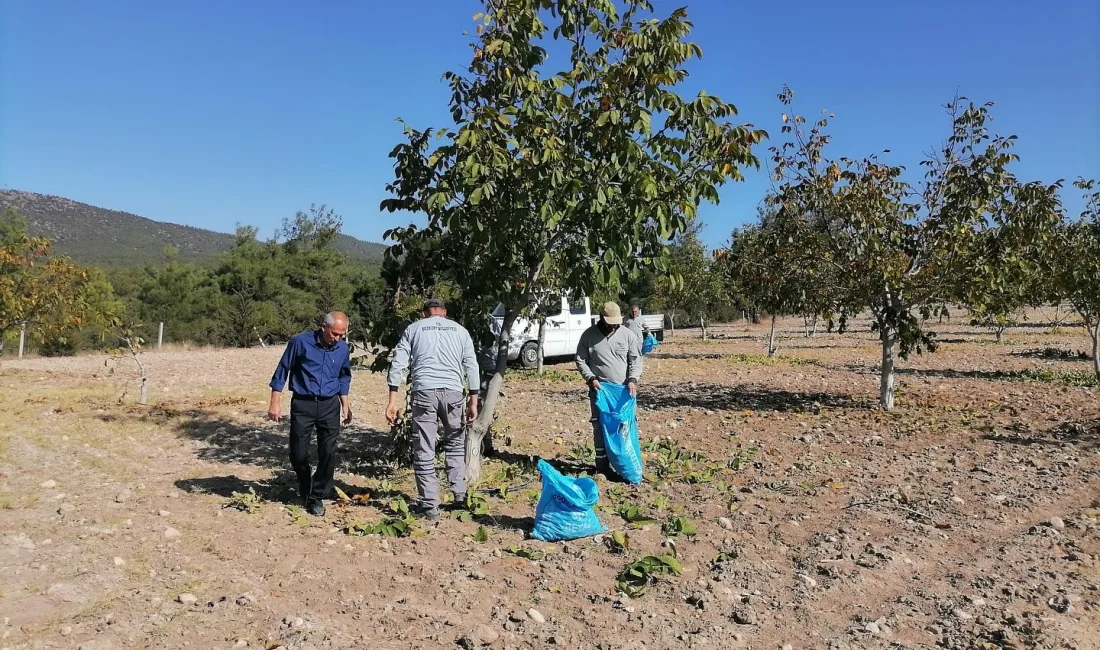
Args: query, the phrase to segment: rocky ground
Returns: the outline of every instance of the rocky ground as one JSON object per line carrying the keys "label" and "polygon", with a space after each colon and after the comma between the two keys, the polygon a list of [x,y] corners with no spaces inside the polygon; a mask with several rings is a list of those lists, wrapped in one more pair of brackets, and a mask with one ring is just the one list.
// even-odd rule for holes
{"label": "rocky ground", "polygon": [[[487,464],[483,512],[413,527],[408,536],[390,537],[412,478],[378,460],[391,440],[382,415],[384,379],[358,372],[352,387],[357,422],[343,436],[338,484],[349,500],[331,505],[323,520],[299,510],[286,460],[286,426],[264,423],[268,380],[280,349],[144,353],[150,376],[150,406],[138,406],[131,367],[109,372],[100,356],[4,361],[0,390],[0,647],[19,648],[543,648],[1100,648],[1100,402],[1088,361],[1074,358],[1087,342],[1080,329],[1016,328],[998,345],[982,330],[940,326],[941,351],[903,361],[898,406],[888,414],[875,408],[877,343],[859,322],[852,333],[805,338],[790,320],[779,359],[762,357],[764,325],[713,327],[714,341],[701,342],[697,330],[677,332],[650,357],[639,400],[648,482],[635,487],[601,481],[600,518],[616,534],[549,545],[528,538],[540,486],[531,457],[547,458],[571,474],[589,471],[586,392],[569,364],[552,365],[544,376],[511,375],[496,427],[497,457]],[[674,555],[681,574],[654,574],[643,593],[628,597],[615,586],[624,567],[645,557]]]}

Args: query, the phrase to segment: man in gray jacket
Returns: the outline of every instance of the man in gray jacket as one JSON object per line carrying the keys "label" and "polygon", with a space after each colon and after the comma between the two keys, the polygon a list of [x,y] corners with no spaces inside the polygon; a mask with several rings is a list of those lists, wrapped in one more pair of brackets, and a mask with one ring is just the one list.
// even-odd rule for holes
{"label": "man in gray jacket", "polygon": [[[476,418],[479,371],[471,336],[465,328],[446,317],[446,305],[438,299],[431,299],[424,304],[424,318],[407,327],[395,349],[388,377],[389,395],[385,416],[391,424],[396,420],[398,411],[397,392],[411,372],[411,410],[415,448],[414,469],[419,501],[415,509],[417,515],[432,520],[439,519],[440,494],[435,469],[435,461],[440,421],[443,426],[443,447],[448,480],[457,502],[465,502],[467,485],[465,450],[464,409],[471,422]],[[468,399],[463,396],[468,389]]]}
{"label": "man in gray jacket", "polygon": [[641,338],[628,328],[622,326],[623,321],[619,304],[609,301],[602,306],[601,319],[582,334],[576,353],[576,366],[589,387],[589,396],[597,472],[610,477],[611,473],[596,405],[596,395],[602,382],[627,385],[631,395],[637,395],[637,385],[643,369],[643,358],[641,354]]}
{"label": "man in gray jacket", "polygon": [[631,307],[629,318],[624,321],[623,326],[629,329],[633,332],[644,342],[645,337],[649,334],[648,328],[643,322],[641,318],[641,309],[636,305]]}

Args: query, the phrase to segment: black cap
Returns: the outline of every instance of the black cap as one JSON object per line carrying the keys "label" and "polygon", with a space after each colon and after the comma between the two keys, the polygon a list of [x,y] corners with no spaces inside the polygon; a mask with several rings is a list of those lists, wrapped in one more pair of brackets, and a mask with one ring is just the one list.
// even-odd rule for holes
{"label": "black cap", "polygon": [[423,309],[426,311],[430,309],[446,309],[446,304],[440,299],[436,298],[432,298],[427,300],[424,304]]}

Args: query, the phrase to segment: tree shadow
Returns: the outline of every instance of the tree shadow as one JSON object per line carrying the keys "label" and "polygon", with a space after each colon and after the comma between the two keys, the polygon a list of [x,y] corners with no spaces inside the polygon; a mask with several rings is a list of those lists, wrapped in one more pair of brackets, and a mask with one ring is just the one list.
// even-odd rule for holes
{"label": "tree shadow", "polygon": [[[289,424],[247,426],[233,420],[201,411],[198,416],[178,422],[175,427],[180,434],[207,445],[196,451],[197,457],[204,461],[231,464],[245,464],[274,469],[283,469],[289,467]],[[371,478],[383,478],[392,475],[394,469],[382,460],[384,450],[392,446],[392,438],[389,433],[366,427],[350,426],[342,428],[337,445],[337,462],[336,471]],[[311,463],[316,464],[316,446],[311,445]]]}
{"label": "tree shadow", "polygon": [[[506,466],[513,466],[518,468],[517,477],[531,478],[530,483],[537,483],[541,481],[537,468],[539,460],[544,460],[561,474],[572,476],[591,476],[594,469],[594,463],[566,458],[544,457],[532,454],[522,454],[495,449],[492,455],[486,458],[496,461]],[[500,489],[495,488],[484,491],[491,494],[499,493]]]}
{"label": "tree shadow", "polygon": [[708,332],[708,336],[707,340],[719,340],[723,341],[742,340],[752,340],[759,339],[760,335],[755,335],[750,333],[742,334],[731,334],[719,332]]}
{"label": "tree shadow", "polygon": [[534,516],[522,517],[515,517],[508,515],[481,515],[474,518],[475,523],[484,526],[496,528],[502,530],[517,530],[523,532],[527,538],[534,527]]}
{"label": "tree shadow", "polygon": [[[131,416],[141,422],[150,422],[170,428],[183,437],[203,443],[194,453],[200,460],[224,464],[241,464],[289,472],[289,426],[286,422],[249,425],[213,411],[200,408],[190,409],[178,409],[168,406],[157,406],[149,409],[135,410],[123,415],[97,416],[114,418]],[[368,478],[390,478],[396,470],[384,460],[393,443],[391,433],[371,428],[352,425],[343,428],[338,439],[336,471]],[[311,464],[316,465],[317,451],[314,443],[310,448]]]}
{"label": "tree shadow", "polygon": [[1010,352],[1011,356],[1052,360],[1081,361],[1086,361],[1091,360],[1091,356],[1086,352],[1082,350],[1069,350],[1061,348],[1049,347],[1044,347]]}
{"label": "tree shadow", "polygon": [[659,352],[655,351],[645,356],[648,359],[663,359],[686,360],[719,360],[723,359],[728,355],[717,353],[695,353],[673,352]]}
{"label": "tree shadow", "polygon": [[[1055,377],[1044,377],[1031,374],[1032,370],[1016,371],[1003,371],[939,369],[899,368],[894,371],[898,376],[931,377],[945,379],[976,379],[990,381],[997,381],[1018,382],[1036,379],[1041,383],[1051,385],[1067,385],[1067,382]],[[852,366],[854,372],[856,367],[865,372],[871,371],[875,374],[879,374],[879,368],[872,366]]]}
{"label": "tree shadow", "polygon": [[686,407],[723,411],[752,410],[759,411],[800,412],[819,412],[822,407],[833,408],[869,408],[873,406],[872,401],[856,399],[850,396],[825,393],[807,393],[766,389],[748,385],[694,384],[687,386],[672,384],[650,385],[644,392],[639,392],[638,405],[644,409],[657,411]]}
{"label": "tree shadow", "polygon": [[[266,501],[286,504],[303,505],[303,500],[299,493],[295,474],[288,470],[267,479],[259,480],[245,480],[234,475],[181,479],[174,482],[176,487],[190,494],[209,494],[229,499],[236,493],[246,493],[251,489],[255,490],[256,494]],[[366,491],[363,488],[351,485],[337,479],[334,485],[351,497]]]}
{"label": "tree shadow", "polygon": [[1017,433],[1011,433],[1003,434],[993,433],[982,435],[983,439],[999,443],[1022,445],[1059,446],[1067,444],[1073,445],[1089,451],[1100,450],[1100,420],[1090,421],[1069,421],[1063,422],[1045,432],[1036,432],[1028,430]]}

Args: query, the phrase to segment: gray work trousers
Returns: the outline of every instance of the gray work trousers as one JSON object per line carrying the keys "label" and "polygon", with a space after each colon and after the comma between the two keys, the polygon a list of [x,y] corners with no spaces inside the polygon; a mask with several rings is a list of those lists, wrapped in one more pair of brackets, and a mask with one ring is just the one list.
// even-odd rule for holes
{"label": "gray work trousers", "polygon": [[412,421],[416,447],[413,461],[415,478],[421,507],[438,508],[440,504],[439,487],[435,469],[435,460],[439,438],[439,424],[443,427],[442,443],[448,480],[455,495],[464,495],[467,488],[465,453],[466,440],[463,422],[465,411],[465,398],[461,391],[441,389],[413,391],[411,398]]}

